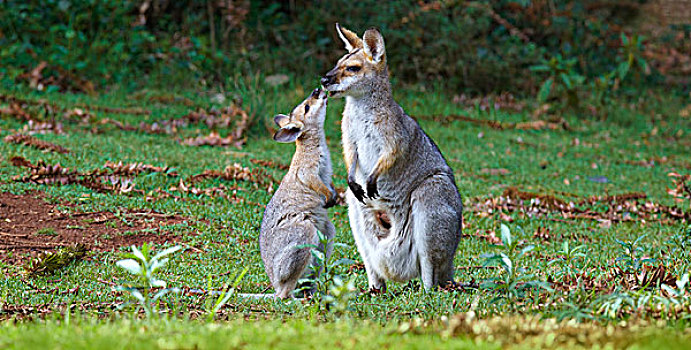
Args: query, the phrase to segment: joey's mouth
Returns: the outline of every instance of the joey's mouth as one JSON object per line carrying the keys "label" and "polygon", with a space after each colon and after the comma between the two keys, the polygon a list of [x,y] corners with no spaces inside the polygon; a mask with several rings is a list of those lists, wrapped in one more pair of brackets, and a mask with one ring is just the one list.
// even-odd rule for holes
{"label": "joey's mouth", "polygon": [[320,99],[324,99],[328,97],[328,91],[326,91],[323,87],[319,87],[321,88],[314,89],[310,97]]}

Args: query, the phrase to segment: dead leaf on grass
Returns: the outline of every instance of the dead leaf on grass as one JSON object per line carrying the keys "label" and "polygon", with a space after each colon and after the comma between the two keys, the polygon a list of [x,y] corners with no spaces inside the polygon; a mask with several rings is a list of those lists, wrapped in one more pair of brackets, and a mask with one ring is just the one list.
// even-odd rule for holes
{"label": "dead leaf on grass", "polygon": [[112,170],[113,175],[128,176],[134,176],[138,175],[143,172],[152,173],[163,173],[168,176],[173,177],[178,177],[178,172],[172,172],[170,167],[160,167],[142,163],[141,162],[129,163],[125,164],[121,161],[117,162],[106,161],[104,167]]}
{"label": "dead leaf on grass", "polygon": [[663,222],[678,221],[686,222],[691,221],[691,214],[678,207],[667,206],[644,200],[648,197],[642,193],[631,193],[609,196],[595,196],[583,199],[577,202],[569,201],[550,195],[523,191],[509,186],[501,196],[486,199],[469,206],[470,210],[477,212],[482,217],[487,217],[491,215],[516,212],[526,217],[541,217],[559,215],[564,219],[584,219],[610,223],[626,221],[659,221]]}
{"label": "dead leaf on grass", "polygon": [[498,130],[546,130],[570,130],[568,123],[562,118],[556,119],[552,121],[539,120],[515,123],[473,118],[466,115],[439,115],[435,116],[419,116],[416,118],[430,119],[441,122],[446,121],[463,121],[478,125],[486,126]]}
{"label": "dead leaf on grass", "polygon": [[0,114],[2,114],[11,116],[16,117],[22,120],[27,121],[32,121],[36,119],[23,109],[20,103],[13,101],[9,103],[9,107],[0,107]]}
{"label": "dead leaf on grass", "polygon": [[491,109],[498,110],[504,110],[518,112],[522,111],[525,107],[526,103],[521,101],[517,101],[512,93],[504,92],[498,95],[492,95],[472,98],[464,94],[453,96],[453,103],[460,104],[468,108],[478,108],[483,111]]}
{"label": "dead leaf on grass", "polygon": [[275,161],[269,160],[265,160],[255,159],[253,158],[249,160],[254,164],[260,165],[265,167],[276,168],[284,171],[289,169],[290,165],[288,164],[283,164]]}
{"label": "dead leaf on grass", "polygon": [[673,182],[673,187],[667,189],[667,193],[675,197],[676,200],[680,202],[684,199],[691,200],[691,174],[687,174],[683,175],[673,172],[667,174]]}
{"label": "dead leaf on grass", "polygon": [[250,169],[249,167],[244,167],[238,163],[227,166],[223,171],[213,170],[207,170],[200,174],[191,176],[188,180],[189,184],[193,184],[206,179],[212,179],[216,178],[231,181],[246,181],[254,183],[261,186],[272,186],[276,181],[266,170],[259,168]]}
{"label": "dead leaf on grass", "polygon": [[3,139],[5,142],[10,143],[21,144],[37,148],[38,149],[65,154],[70,153],[70,151],[63,147],[46,141],[40,140],[32,136],[23,134],[13,134],[7,136]]}
{"label": "dead leaf on grass", "polygon": [[480,170],[481,175],[482,174],[494,176],[502,176],[510,174],[510,170],[503,168],[484,168]]}
{"label": "dead leaf on grass", "polygon": [[[30,174],[23,176],[17,176],[13,178],[14,181],[41,184],[56,184],[61,185],[78,184],[99,192],[107,192],[128,193],[132,192],[141,193],[144,191],[135,189],[134,177],[142,172],[156,172],[167,173],[168,168],[155,167],[150,165],[139,163],[126,164],[109,162],[102,168],[84,172],[80,172],[63,167],[59,164],[46,164],[42,159],[34,164],[22,157],[14,157],[10,160],[14,166],[23,167],[30,169]],[[172,176],[177,174],[166,174]]]}

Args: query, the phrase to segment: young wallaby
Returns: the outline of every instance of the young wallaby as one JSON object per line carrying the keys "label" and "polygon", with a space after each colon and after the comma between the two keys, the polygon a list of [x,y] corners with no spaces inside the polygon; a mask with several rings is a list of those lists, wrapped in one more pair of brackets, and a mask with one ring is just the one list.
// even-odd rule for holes
{"label": "young wallaby", "polygon": [[[310,248],[304,245],[317,245],[327,258],[332,253],[332,244],[323,245],[318,237],[318,230],[331,242],[335,233],[335,228],[329,220],[326,208],[335,204],[336,194],[331,178],[332,174],[331,160],[324,133],[324,125],[327,102],[327,93],[317,88],[311,95],[291,112],[289,116],[279,114],[273,119],[281,129],[274,135],[274,140],[285,143],[295,142],[296,150],[289,169],[265,210],[259,236],[261,255],[265,265],[265,269],[275,290],[275,296],[279,298],[291,297],[299,279],[305,275],[310,264],[317,264],[311,258]],[[321,266],[314,266],[319,270]]]}
{"label": "young wallaby", "polygon": [[453,282],[453,259],[461,236],[462,220],[462,203],[452,171],[436,145],[425,133],[414,119],[407,115],[392,97],[383,38],[377,29],[368,29],[361,39],[354,33],[336,24],[336,29],[348,52],[320,81],[331,97],[345,97],[346,101],[342,119],[342,141],[350,191],[346,195],[351,228],[359,251],[363,259],[371,289],[385,290],[385,280],[401,282],[420,277],[426,289]]}

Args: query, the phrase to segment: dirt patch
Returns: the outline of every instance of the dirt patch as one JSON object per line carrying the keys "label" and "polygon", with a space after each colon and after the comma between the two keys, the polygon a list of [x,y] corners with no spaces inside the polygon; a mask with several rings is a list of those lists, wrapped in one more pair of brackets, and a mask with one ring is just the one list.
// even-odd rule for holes
{"label": "dirt patch", "polygon": [[[146,242],[159,243],[179,241],[181,237],[161,229],[161,225],[170,225],[182,223],[187,219],[177,215],[167,215],[146,211],[139,212],[131,211],[122,212],[117,214],[109,212],[63,213],[57,210],[56,205],[45,202],[43,193],[34,192],[21,195],[16,195],[9,193],[0,193],[0,260],[13,264],[21,264],[27,256],[73,244],[81,243],[93,250],[106,251],[123,246],[140,245]],[[63,206],[73,206],[68,203]]]}

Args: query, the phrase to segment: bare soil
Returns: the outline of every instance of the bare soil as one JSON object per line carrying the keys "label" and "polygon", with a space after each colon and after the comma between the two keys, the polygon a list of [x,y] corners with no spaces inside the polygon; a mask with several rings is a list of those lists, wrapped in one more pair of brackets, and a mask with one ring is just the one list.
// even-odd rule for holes
{"label": "bare soil", "polygon": [[[123,246],[140,245],[146,242],[155,243],[176,242],[180,240],[180,236],[162,229],[162,225],[180,224],[188,219],[177,215],[168,215],[147,211],[122,211],[117,215],[111,212],[66,213],[56,209],[57,205],[46,202],[44,193],[38,192],[31,192],[21,195],[16,195],[9,193],[0,193],[0,260],[6,263],[15,264],[23,263],[27,256],[35,255],[41,252],[54,250],[64,246],[80,243],[85,245],[92,250],[107,251]],[[63,203],[62,206],[75,207],[71,204]]]}

